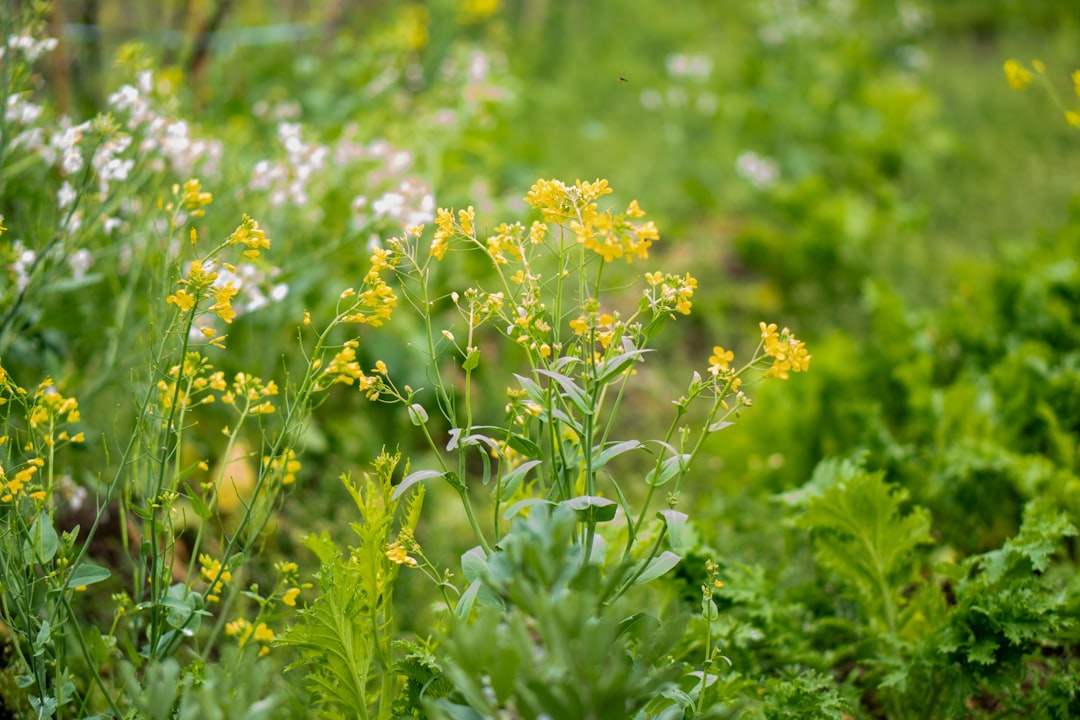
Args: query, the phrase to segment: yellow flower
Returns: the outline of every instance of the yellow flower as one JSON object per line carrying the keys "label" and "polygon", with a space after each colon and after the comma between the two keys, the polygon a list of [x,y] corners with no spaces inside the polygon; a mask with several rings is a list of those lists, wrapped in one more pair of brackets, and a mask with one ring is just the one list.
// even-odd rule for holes
{"label": "yellow flower", "polygon": [[581,316],[576,319],[569,322],[569,327],[578,335],[583,335],[588,329],[588,322],[586,316]]}
{"label": "yellow flower", "polygon": [[301,591],[299,587],[291,587],[282,595],[282,602],[289,607],[296,607],[296,600]]}
{"label": "yellow flower", "polygon": [[734,359],[734,355],[732,351],[726,350],[721,346],[714,346],[713,354],[709,359],[710,366],[709,371],[714,377],[718,375],[720,371],[725,371],[730,368],[730,364]]}
{"label": "yellow flower", "polygon": [[472,235],[474,231],[475,215],[475,211],[473,206],[469,206],[466,210],[462,210],[458,211],[459,224],[461,229],[461,232],[466,235]]}
{"label": "yellow flower", "polygon": [[1074,89],[1076,94],[1080,97],[1080,70],[1077,70],[1072,73],[1071,77],[1074,84]]}
{"label": "yellow flower", "polygon": [[231,323],[237,314],[231,305],[231,300],[237,294],[238,290],[230,281],[223,287],[217,289],[214,293],[215,304],[208,309],[216,314],[227,323]]}
{"label": "yellow flower", "polygon": [[402,565],[408,565],[415,568],[417,561],[408,555],[406,549],[401,545],[400,541],[396,541],[389,545],[385,553],[388,559],[397,564]]}
{"label": "yellow flower", "polygon": [[[205,213],[203,208],[214,200],[211,193],[202,190],[200,180],[193,178],[185,182],[183,186],[183,192],[181,196],[181,203],[183,207],[189,211],[193,217],[202,217]],[[174,193],[179,192],[179,188],[174,187]]]}
{"label": "yellow flower", "polygon": [[166,300],[168,304],[174,304],[179,308],[181,312],[186,312],[192,309],[195,304],[195,298],[187,292],[185,288],[180,288],[173,294],[168,296]]}
{"label": "yellow flower", "polygon": [[633,218],[645,217],[645,212],[641,208],[636,199],[633,199],[625,212],[627,216]]}
{"label": "yellow flower", "polygon": [[231,245],[242,244],[249,248],[242,255],[251,259],[258,258],[260,249],[269,249],[270,241],[261,230],[257,221],[244,214],[240,225],[229,237],[227,242]]}
{"label": "yellow flower", "polygon": [[1080,113],[1073,111],[1065,111],[1065,117],[1069,125],[1076,127],[1080,127]]}
{"label": "yellow flower", "polygon": [[1003,67],[1008,84],[1015,90],[1023,90],[1029,85],[1032,79],[1031,73],[1026,69],[1016,60],[1010,59],[1005,62]]}
{"label": "yellow flower", "polygon": [[664,275],[661,271],[657,271],[652,273],[646,273],[645,278],[650,286],[654,286],[658,285],[663,282]]}

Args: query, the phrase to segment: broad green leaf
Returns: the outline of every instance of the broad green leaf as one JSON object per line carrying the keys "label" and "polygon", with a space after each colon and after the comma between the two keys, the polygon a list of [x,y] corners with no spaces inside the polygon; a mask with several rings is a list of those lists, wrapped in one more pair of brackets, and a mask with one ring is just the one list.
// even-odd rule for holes
{"label": "broad green leaf", "polygon": [[488,562],[487,557],[482,548],[478,546],[472,548],[464,553],[461,558],[462,571],[465,578],[471,582],[480,578],[488,571]]}
{"label": "broad green leaf", "polygon": [[665,551],[658,556],[652,559],[634,582],[635,585],[645,584],[664,575],[676,566],[682,560],[681,556],[669,551]]}
{"label": "broad green leaf", "polygon": [[671,547],[676,550],[681,550],[683,544],[685,527],[689,516],[685,513],[671,509],[658,511],[657,516],[665,522],[668,537]]}
{"label": "broad green leaf", "polygon": [[106,568],[88,563],[84,562],[75,568],[69,576],[66,584],[68,588],[76,588],[88,586],[106,580],[111,576],[111,572]]}
{"label": "broad green leaf", "polygon": [[645,482],[650,485],[659,487],[665,484],[678,475],[682,468],[682,464],[689,461],[691,455],[687,454],[676,454],[665,459],[661,465],[659,474],[657,474],[655,465],[645,477]]}
{"label": "broad green leaf", "polygon": [[507,440],[508,445],[517,452],[528,458],[533,459],[541,458],[542,454],[542,450],[538,444],[532,440],[524,436],[516,434],[511,434]]}
{"label": "broad green leaf", "polygon": [[48,563],[54,558],[59,546],[59,539],[54,527],[47,513],[43,511],[36,518],[30,529],[30,540],[25,543],[23,548],[24,560],[28,563]]}
{"label": "broad green leaf", "polygon": [[607,498],[596,496],[578,496],[564,501],[560,503],[578,512],[584,522],[606,522],[614,518],[618,506],[616,502]]}
{"label": "broad green leaf", "polygon": [[462,369],[467,372],[474,370],[479,365],[480,355],[480,350],[474,347],[468,354],[462,364]]}
{"label": "broad green leaf", "polygon": [[638,449],[645,447],[642,443],[636,440],[629,440],[612,444],[593,456],[592,463],[592,468],[594,471],[598,470],[608,463],[613,458],[628,451]]}

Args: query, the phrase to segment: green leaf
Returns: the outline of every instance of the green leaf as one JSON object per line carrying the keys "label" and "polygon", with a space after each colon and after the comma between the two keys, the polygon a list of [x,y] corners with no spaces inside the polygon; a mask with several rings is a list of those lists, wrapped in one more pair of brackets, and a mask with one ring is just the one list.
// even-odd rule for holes
{"label": "green leaf", "polygon": [[401,497],[406,491],[414,485],[425,480],[444,476],[443,471],[429,470],[421,470],[408,474],[395,488],[391,495],[391,499],[395,501]]}
{"label": "green leaf", "polygon": [[503,514],[503,520],[509,520],[516,516],[523,510],[528,507],[541,504],[550,505],[554,505],[554,502],[541,498],[526,498],[515,503],[508,508]]}
{"label": "green leaf", "polygon": [[592,461],[592,468],[594,471],[598,470],[608,463],[613,458],[628,451],[643,448],[643,444],[636,440],[629,440],[612,444],[599,453],[594,455]]}
{"label": "green leaf", "polygon": [[524,436],[516,434],[511,434],[507,440],[508,445],[517,452],[530,459],[536,459],[542,457],[542,451],[539,445],[532,440]]}
{"label": "green leaf", "polygon": [[111,576],[111,572],[106,568],[88,563],[84,562],[77,566],[69,576],[66,585],[69,588],[75,588],[88,586],[106,580]]}
{"label": "green leaf", "polygon": [[797,520],[796,525],[815,534],[819,562],[856,587],[869,607],[882,606],[887,624],[895,628],[894,602],[899,598],[899,589],[908,580],[905,571],[911,567],[916,547],[931,542],[929,516],[925,509],[917,506],[905,515],[900,512],[908,493],[885,483],[882,473],[861,472],[827,488],[821,494],[810,498],[805,511]]}
{"label": "green leaf", "polygon": [[671,547],[676,550],[681,550],[683,544],[685,527],[689,516],[685,513],[671,509],[667,509],[658,511],[657,516],[663,520],[667,528],[667,533]]}
{"label": "green leaf", "polygon": [[462,364],[462,369],[467,372],[474,370],[479,365],[480,353],[479,348],[473,348],[468,354]]}
{"label": "green leaf", "polygon": [[50,562],[55,556],[59,546],[59,539],[54,527],[47,513],[42,511],[35,520],[30,529],[30,540],[24,543],[23,553],[26,563],[40,563],[44,564]]}
{"label": "green leaf", "polygon": [[210,518],[212,513],[209,507],[200,494],[191,491],[187,496],[193,510],[197,516],[203,520],[206,520]]}
{"label": "green leaf", "polygon": [[631,349],[620,354],[604,362],[597,371],[597,384],[602,385],[607,383],[624,372],[637,362],[643,353],[652,352],[648,349]]}
{"label": "green leaf", "polygon": [[657,474],[655,465],[645,477],[645,482],[649,485],[658,487],[665,484],[678,475],[681,471],[684,463],[688,462],[690,458],[690,454],[676,454],[665,459],[661,465],[659,474]]}
{"label": "green leaf", "polygon": [[638,576],[634,582],[635,585],[645,584],[664,575],[676,566],[682,560],[681,556],[669,551],[665,551],[658,556],[652,559],[645,567],[644,571]]}
{"label": "green leaf", "polygon": [[582,522],[606,522],[614,518],[618,506],[615,501],[599,496],[578,496],[559,503],[576,511],[579,515]]}
{"label": "green leaf", "polygon": [[535,467],[542,464],[542,460],[531,460],[522,463],[504,475],[493,490],[493,495],[497,494],[500,500],[505,500],[512,496],[521,484],[526,474]]}
{"label": "green leaf", "polygon": [[585,391],[580,387],[574,383],[572,379],[565,375],[544,369],[537,369],[536,372],[541,375],[548,377],[557,383],[562,388],[563,393],[580,412],[585,415],[593,415],[593,409],[590,405]]}
{"label": "green leaf", "polygon": [[426,424],[429,418],[428,414],[422,405],[414,403],[408,406],[408,413],[410,420],[414,426],[421,426]]}

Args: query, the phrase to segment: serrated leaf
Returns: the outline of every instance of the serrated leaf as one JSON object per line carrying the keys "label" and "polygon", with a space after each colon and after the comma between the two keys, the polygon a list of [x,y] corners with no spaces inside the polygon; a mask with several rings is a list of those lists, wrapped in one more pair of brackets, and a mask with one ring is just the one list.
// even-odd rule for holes
{"label": "serrated leaf", "polygon": [[[821,495],[808,499],[805,512],[797,519],[797,526],[815,533],[819,563],[835,572],[858,589],[868,605],[891,604],[905,578],[901,574],[912,562],[914,548],[931,542],[929,516],[925,509],[917,506],[904,516],[900,511],[907,493],[886,483],[882,473],[860,473],[826,489]],[[887,591],[891,597],[882,597]]]}

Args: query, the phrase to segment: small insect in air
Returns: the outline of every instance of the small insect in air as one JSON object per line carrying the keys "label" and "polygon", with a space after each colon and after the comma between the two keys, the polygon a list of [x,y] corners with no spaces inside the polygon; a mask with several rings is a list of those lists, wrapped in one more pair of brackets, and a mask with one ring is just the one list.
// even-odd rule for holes
{"label": "small insect in air", "polygon": [[624,75],[620,75],[618,80],[622,83],[629,83],[629,81]]}

